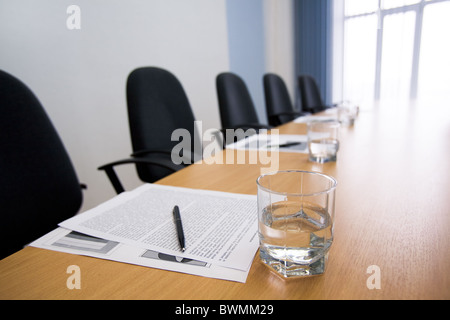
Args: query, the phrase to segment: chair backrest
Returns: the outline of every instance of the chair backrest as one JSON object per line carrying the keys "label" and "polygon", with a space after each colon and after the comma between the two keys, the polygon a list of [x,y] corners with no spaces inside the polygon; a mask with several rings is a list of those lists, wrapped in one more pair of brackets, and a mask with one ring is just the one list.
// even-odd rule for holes
{"label": "chair backrest", "polygon": [[290,112],[294,112],[294,110],[286,85],[283,79],[279,76],[273,73],[269,73],[264,75],[263,80],[264,91],[265,95],[266,109],[269,124],[273,126],[277,126],[289,121],[293,120],[295,116],[290,116],[286,114]]}
{"label": "chair backrest", "polygon": [[20,249],[25,245],[57,227],[58,223],[76,214],[80,208],[82,201],[82,194],[81,187],[72,164],[61,140],[41,104],[31,90],[23,83],[12,75],[0,70],[0,220],[0,257],[4,257]]}
{"label": "chair backrest", "polygon": [[[195,151],[194,137],[199,137],[195,132],[195,118],[186,94],[179,80],[169,71],[155,67],[144,67],[136,69],[130,73],[127,82],[127,98],[129,122],[133,151],[138,152],[144,150],[155,150],[168,152],[166,154],[158,153],[146,155],[147,158],[171,159],[170,152],[180,141],[171,141],[172,133],[177,129],[186,129],[191,135],[191,152]],[[139,178],[143,181],[151,183],[168,175],[172,172],[164,168],[148,165],[138,164],[136,166]]]}
{"label": "chair backrest", "polygon": [[219,107],[222,129],[233,128],[239,127],[241,125],[246,125],[259,124],[259,120],[255,108],[254,104],[247,87],[242,78],[235,74],[229,72],[225,72],[218,75],[216,79],[216,85]]}
{"label": "chair backrest", "polygon": [[302,110],[306,112],[316,112],[325,109],[325,107],[317,83],[313,77],[308,75],[302,75],[298,77],[299,84],[299,88],[301,96]]}

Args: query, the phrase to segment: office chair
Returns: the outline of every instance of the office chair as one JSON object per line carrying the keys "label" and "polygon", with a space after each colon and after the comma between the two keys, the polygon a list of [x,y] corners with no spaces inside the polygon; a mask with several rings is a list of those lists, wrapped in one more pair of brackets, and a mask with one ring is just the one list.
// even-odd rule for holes
{"label": "office chair", "polygon": [[220,114],[222,129],[236,129],[241,128],[245,130],[250,128],[253,129],[270,129],[271,127],[260,123],[256,112],[255,107],[245,82],[238,75],[227,72],[218,75],[216,79],[216,84]]}
{"label": "office chair", "polygon": [[300,94],[301,94],[302,110],[305,112],[315,113],[323,111],[334,106],[326,106],[323,102],[318,85],[314,78],[308,75],[301,75],[298,79]]}
{"label": "office chair", "polygon": [[[101,166],[98,170],[104,170],[117,193],[122,193],[124,189],[114,170],[114,166],[132,163],[136,165],[138,177],[144,182],[152,183],[168,175],[181,169],[197,160],[201,159],[201,150],[195,150],[194,146],[201,146],[201,141],[194,141],[194,137],[200,137],[195,132],[195,118],[185,92],[179,80],[169,71],[155,67],[144,67],[131,71],[126,84],[128,116],[133,152],[130,158],[117,161]],[[173,148],[181,141],[171,141],[172,133],[177,129],[185,129],[191,136],[191,150],[184,150],[183,154],[176,154],[184,160],[182,164],[174,164],[171,157]]]}
{"label": "office chair", "polygon": [[[242,78],[235,74],[228,72],[219,74],[216,78],[216,85],[221,123],[222,128],[221,132],[226,138],[226,145],[237,141],[243,138],[250,133],[256,133],[263,129],[268,130],[272,128],[272,127],[260,123],[256,112],[254,104],[247,87]],[[235,133],[240,133],[236,130],[240,129],[244,130],[246,134],[241,135],[237,134],[233,137],[233,141],[228,137],[227,130],[233,129]]]}
{"label": "office chair", "polygon": [[279,76],[272,73],[264,74],[263,81],[264,91],[265,95],[266,109],[269,125],[274,126],[274,127],[291,121],[299,117],[307,115],[308,113],[296,111],[294,109],[284,80]]}
{"label": "office chair", "polygon": [[5,257],[21,249],[27,244],[57,227],[58,223],[76,214],[82,205],[82,189],[70,159],[62,142],[41,104],[33,93],[23,82],[0,69],[0,178],[0,258]]}

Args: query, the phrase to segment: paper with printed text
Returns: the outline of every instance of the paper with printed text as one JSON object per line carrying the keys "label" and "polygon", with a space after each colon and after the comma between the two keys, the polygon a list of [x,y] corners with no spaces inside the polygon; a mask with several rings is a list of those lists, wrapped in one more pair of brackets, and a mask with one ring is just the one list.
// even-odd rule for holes
{"label": "paper with printed text", "polygon": [[[257,200],[256,196],[165,186],[153,184],[146,184],[134,190],[123,193],[99,206],[60,223],[61,227],[88,235],[166,254],[202,261],[229,268],[247,271],[250,266],[259,245],[259,241],[257,233]],[[186,245],[186,250],[183,254],[180,250],[175,225],[173,221],[172,210],[175,205],[179,206],[181,213]]]}

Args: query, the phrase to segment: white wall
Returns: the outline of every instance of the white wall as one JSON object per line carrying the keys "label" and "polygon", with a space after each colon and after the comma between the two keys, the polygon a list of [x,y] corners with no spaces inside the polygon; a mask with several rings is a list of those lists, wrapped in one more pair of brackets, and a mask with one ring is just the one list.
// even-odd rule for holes
{"label": "white wall", "polygon": [[[203,129],[220,126],[215,87],[216,74],[229,69],[225,0],[126,0],[69,0],[1,0],[0,5],[0,68],[18,77],[31,88],[43,104],[60,135],[73,161],[80,180],[89,186],[85,194],[83,210],[96,205],[114,196],[114,192],[104,173],[96,169],[102,164],[127,157],[132,152],[126,107],[125,86],[127,76],[135,67],[152,65],[168,69],[180,79],[192,104],[197,120],[203,120]],[[81,30],[69,30],[66,25],[67,7],[73,3],[81,8]],[[124,169],[118,170],[126,187],[130,188],[140,184],[131,165]]]}
{"label": "white wall", "polygon": [[[136,67],[153,65],[168,69],[178,77],[185,88],[197,120],[203,120],[203,130],[220,127],[215,82],[217,74],[230,69],[226,0],[43,0],[0,0],[0,69],[13,74],[27,84],[39,98],[59,133],[71,157],[80,180],[88,185],[82,211],[90,208],[114,196],[114,192],[105,174],[96,169],[100,165],[127,157],[132,151],[127,118],[125,87],[127,75]],[[264,9],[264,30],[254,30],[259,35],[265,33],[265,49],[267,53],[264,67],[258,69],[258,74],[248,75],[260,85],[259,92],[262,93],[262,73],[266,71],[278,73],[285,79],[291,92],[294,88],[293,33],[292,0],[265,0]],[[117,170],[127,190],[141,184],[136,175],[134,166],[128,165]],[[81,30],[69,30],[65,24],[70,15],[65,11],[73,3],[81,8]],[[233,50],[243,49],[236,46]]]}

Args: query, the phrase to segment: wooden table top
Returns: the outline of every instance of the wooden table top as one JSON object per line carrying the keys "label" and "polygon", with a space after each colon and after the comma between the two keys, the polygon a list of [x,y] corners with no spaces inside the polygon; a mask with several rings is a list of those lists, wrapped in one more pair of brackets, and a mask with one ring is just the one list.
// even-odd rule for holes
{"label": "wooden table top", "polygon": [[[355,125],[341,130],[341,146],[336,163],[318,164],[309,162],[306,154],[279,153],[279,169],[297,169],[322,172],[336,178],[338,182],[336,204],[335,234],[325,274],[315,277],[285,280],[276,275],[260,262],[257,253],[245,284],[190,275],[28,247],[0,261],[0,299],[223,299],[236,300],[347,299],[450,299],[450,117],[448,111],[434,112],[427,107],[386,105],[381,104],[360,113]],[[256,179],[260,175],[261,164],[194,164],[160,181],[160,184],[239,193],[256,194]],[[69,290],[65,284],[69,275],[65,272],[70,265],[78,265],[81,271],[81,290]],[[306,134],[305,124],[290,123],[280,127],[280,134]],[[367,284],[375,274],[380,281],[381,288],[369,289]],[[368,271],[369,266],[378,266],[378,272]]]}

